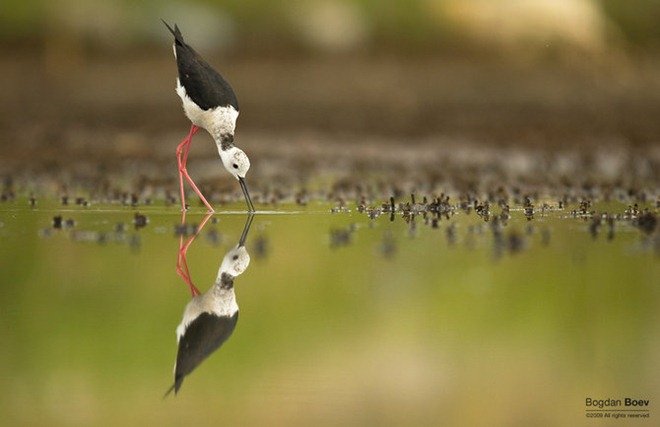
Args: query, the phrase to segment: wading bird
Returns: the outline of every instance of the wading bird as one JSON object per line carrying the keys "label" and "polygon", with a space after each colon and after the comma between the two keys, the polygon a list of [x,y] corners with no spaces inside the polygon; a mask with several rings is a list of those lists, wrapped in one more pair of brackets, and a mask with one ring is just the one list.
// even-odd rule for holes
{"label": "wading bird", "polygon": [[207,130],[216,143],[224,167],[238,180],[246,200],[249,212],[255,212],[245,181],[245,177],[251,164],[247,156],[240,148],[234,146],[234,132],[239,110],[238,101],[231,87],[193,48],[186,44],[177,25],[173,28],[163,20],[163,22],[174,37],[173,48],[178,70],[176,91],[182,101],[185,113],[192,123],[189,133],[176,148],[182,208],[186,209],[184,186],[184,177],[211,213],[214,210],[187,172],[187,159],[193,137],[200,128]]}
{"label": "wading bird", "polygon": [[[254,215],[248,215],[242,234],[237,245],[226,253],[220,265],[216,280],[208,291],[201,293],[194,285],[189,275],[186,259],[186,254],[190,245],[201,231],[211,215],[210,212],[204,219],[193,236],[184,243],[183,236],[181,239],[177,264],[177,271],[191,290],[192,298],[185,308],[182,320],[176,330],[178,347],[174,371],[174,383],[168,391],[165,396],[172,392],[178,393],[184,379],[188,375],[203,361],[214,352],[232,335],[238,320],[238,307],[234,290],[234,279],[246,270],[250,262],[250,257],[246,249],[245,244]],[[185,211],[182,220],[185,224]]]}

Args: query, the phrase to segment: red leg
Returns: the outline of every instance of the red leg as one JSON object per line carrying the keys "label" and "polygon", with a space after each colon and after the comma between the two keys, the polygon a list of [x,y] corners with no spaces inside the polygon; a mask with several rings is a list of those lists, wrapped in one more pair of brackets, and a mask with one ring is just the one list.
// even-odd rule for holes
{"label": "red leg", "polygon": [[[179,249],[177,256],[176,272],[183,280],[188,286],[190,290],[193,297],[200,294],[199,290],[195,287],[190,276],[189,270],[187,264],[186,253],[189,245],[184,243],[184,238],[183,234],[180,236]],[[182,215],[181,224],[185,225],[186,210],[182,210]]]}
{"label": "red leg", "polygon": [[177,147],[176,150],[177,161],[179,173],[180,194],[180,198],[182,206],[182,211],[186,211],[185,194],[183,181],[184,177],[183,172],[186,168],[187,158],[189,149],[192,139],[193,135],[197,132],[199,128],[192,124],[189,133],[181,142]]}
{"label": "red leg", "polygon": [[195,192],[199,197],[203,203],[207,208],[209,213],[211,213],[215,212],[213,208],[210,204],[206,199],[202,193],[198,188],[192,179],[184,168],[183,172],[184,176]]}
{"label": "red leg", "polygon": [[204,196],[187,172],[187,161],[192,139],[199,129],[199,127],[192,125],[189,135],[182,141],[177,148],[177,154],[179,173],[180,188],[182,201],[182,208],[185,209],[185,202],[183,202],[185,196],[183,186],[184,177],[207,208],[209,212],[214,212],[213,208]]}
{"label": "red leg", "polygon": [[[211,218],[212,214],[208,213],[201,222],[195,234],[186,240],[184,240],[183,234],[180,238],[179,250],[178,252],[176,270],[177,274],[181,277],[188,286],[193,297],[199,295],[200,291],[194,285],[190,275],[187,263],[187,252],[190,246],[199,234],[210,218]],[[185,211],[183,211],[181,223],[185,225]]]}

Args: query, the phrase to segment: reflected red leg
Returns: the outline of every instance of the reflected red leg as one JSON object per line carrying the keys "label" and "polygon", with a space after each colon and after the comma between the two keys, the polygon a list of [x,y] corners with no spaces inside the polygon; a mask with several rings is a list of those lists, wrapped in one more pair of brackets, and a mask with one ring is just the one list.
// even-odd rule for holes
{"label": "reflected red leg", "polygon": [[[200,291],[194,285],[189,272],[187,261],[187,252],[191,244],[196,238],[213,214],[208,212],[198,227],[196,233],[185,241],[183,235],[180,238],[176,269],[177,274],[181,277],[188,286],[193,297],[199,295]],[[185,212],[183,210],[181,224],[185,225]]]}

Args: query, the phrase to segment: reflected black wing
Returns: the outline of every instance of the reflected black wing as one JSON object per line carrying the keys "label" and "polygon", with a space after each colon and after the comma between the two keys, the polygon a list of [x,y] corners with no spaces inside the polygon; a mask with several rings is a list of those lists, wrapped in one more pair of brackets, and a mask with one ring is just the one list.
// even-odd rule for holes
{"label": "reflected black wing", "polygon": [[180,388],[185,377],[189,374],[204,360],[221,346],[232,334],[236,326],[238,318],[238,311],[232,316],[219,316],[204,312],[189,324],[179,342],[175,370],[175,379],[174,390],[176,394]]}
{"label": "reflected black wing", "polygon": [[201,109],[206,110],[221,106],[233,106],[238,112],[239,106],[235,93],[231,87],[218,72],[213,69],[194,49],[185,43],[179,28],[175,25],[173,30],[164,20],[163,22],[174,36],[177,64],[180,83],[185,89],[187,94]]}

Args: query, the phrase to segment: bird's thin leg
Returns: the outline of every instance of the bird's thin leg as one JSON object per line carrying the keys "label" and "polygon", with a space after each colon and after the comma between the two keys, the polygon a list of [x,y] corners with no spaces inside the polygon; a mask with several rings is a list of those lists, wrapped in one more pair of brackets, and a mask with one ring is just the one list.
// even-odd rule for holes
{"label": "bird's thin leg", "polygon": [[[199,295],[200,291],[194,285],[189,272],[187,261],[187,252],[190,246],[204,227],[212,215],[210,212],[203,219],[194,235],[184,241],[183,235],[180,236],[180,239],[176,270],[178,275],[182,278],[189,288],[193,297]],[[182,214],[182,225],[185,225],[185,210]]]}
{"label": "bird's thin leg", "polygon": [[190,145],[192,140],[192,136],[197,132],[199,128],[192,124],[189,133],[181,142],[177,147],[176,151],[177,161],[179,173],[180,195],[181,202],[182,206],[182,211],[186,211],[185,194],[184,185],[183,181],[184,177],[183,172],[186,168],[187,158]]}
{"label": "bird's thin leg", "polygon": [[207,208],[209,212],[214,212],[213,208],[199,189],[188,173],[186,165],[192,140],[192,135],[193,137],[200,128],[192,124],[189,136],[180,144],[182,148],[179,157],[180,159],[179,164],[180,182],[182,194],[183,196],[183,178],[185,178]]}
{"label": "bird's thin leg", "polygon": [[195,192],[199,197],[208,210],[208,212],[212,213],[215,212],[213,208],[196,185],[185,169],[184,168],[183,174],[184,176]]}
{"label": "bird's thin leg", "polygon": [[[184,281],[188,286],[190,290],[193,297],[200,294],[199,290],[195,287],[191,279],[187,263],[186,254],[189,244],[184,244],[184,237],[181,233],[179,245],[179,250],[177,256],[176,272]],[[181,224],[185,226],[186,211],[183,209],[182,214]]]}
{"label": "bird's thin leg", "polygon": [[178,255],[177,264],[177,273],[183,280],[188,286],[190,290],[193,297],[199,295],[200,291],[196,288],[191,279],[187,264],[185,251],[183,249],[183,235],[180,241],[180,250]]}
{"label": "bird's thin leg", "polygon": [[187,285],[190,290],[193,297],[199,295],[200,291],[196,288],[191,279],[187,263],[186,257],[185,250],[183,250],[183,237],[181,237],[180,244],[180,249],[177,260],[177,273],[183,280]]}

